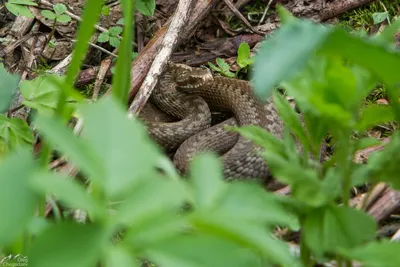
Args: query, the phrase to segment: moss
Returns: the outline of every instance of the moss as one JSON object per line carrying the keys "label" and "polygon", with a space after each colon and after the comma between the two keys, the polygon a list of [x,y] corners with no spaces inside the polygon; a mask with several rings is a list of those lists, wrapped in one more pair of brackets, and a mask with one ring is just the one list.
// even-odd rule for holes
{"label": "moss", "polygon": [[378,12],[385,12],[383,4],[389,13],[390,19],[397,15],[400,11],[400,0],[392,1],[394,0],[383,0],[379,1],[361,7],[351,11],[346,12],[346,13],[339,17],[340,23],[341,25],[350,30],[361,31],[359,30],[369,31],[373,28],[374,24],[372,14]]}

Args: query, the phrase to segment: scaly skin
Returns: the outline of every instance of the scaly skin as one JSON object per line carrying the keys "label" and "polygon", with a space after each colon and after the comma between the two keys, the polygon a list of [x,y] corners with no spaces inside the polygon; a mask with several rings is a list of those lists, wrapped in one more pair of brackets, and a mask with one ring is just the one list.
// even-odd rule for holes
{"label": "scaly skin", "polygon": [[[191,158],[199,152],[204,151],[214,151],[219,154],[223,154],[222,159],[224,167],[224,176],[228,179],[265,179],[271,177],[268,168],[263,158],[257,154],[258,147],[248,140],[235,133],[224,131],[225,125],[234,126],[255,125],[265,129],[280,138],[283,134],[283,126],[272,103],[263,104],[254,96],[249,82],[240,80],[214,76],[207,69],[193,68],[178,64],[171,64],[164,79],[160,84],[169,89],[165,91],[159,90],[155,92],[163,107],[158,106],[163,110],[174,109],[187,105],[195,109],[192,102],[188,104],[183,104],[183,99],[191,96],[205,100],[212,111],[231,111],[235,117],[210,128],[194,133],[190,138],[186,138],[175,154],[174,161],[175,165],[183,172],[187,171]],[[205,125],[204,121],[208,121],[208,114],[197,114],[196,120],[191,119],[191,125],[188,120],[177,122],[175,126],[179,125],[177,129],[201,128],[197,125]],[[182,102],[166,101],[167,96],[162,95],[172,88],[185,95],[176,95]],[[152,137],[161,144],[160,131],[155,131],[157,125],[153,124]],[[171,130],[177,132],[175,139],[185,139],[177,136],[182,130]],[[177,104],[174,106],[170,103]]]}

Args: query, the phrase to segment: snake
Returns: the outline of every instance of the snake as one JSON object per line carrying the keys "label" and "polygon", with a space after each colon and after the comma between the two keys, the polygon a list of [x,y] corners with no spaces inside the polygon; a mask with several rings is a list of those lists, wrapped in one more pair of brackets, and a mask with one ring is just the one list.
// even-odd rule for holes
{"label": "snake", "polygon": [[[254,125],[266,130],[279,138],[283,136],[283,124],[278,115],[271,98],[263,102],[256,97],[250,82],[242,80],[215,75],[208,68],[192,67],[182,64],[169,63],[165,71],[161,76],[150,98],[150,103],[146,104],[141,116],[146,126],[150,137],[167,150],[174,153],[172,162],[181,173],[188,173],[193,157],[202,152],[214,152],[221,158],[223,169],[223,176],[228,180],[261,180],[270,178],[271,174],[266,162],[260,152],[261,148],[236,132],[227,130],[226,126],[239,126]],[[229,118],[212,126],[212,114],[216,112],[231,114]],[[154,115],[150,115],[153,108],[167,115],[160,119],[154,119]]]}

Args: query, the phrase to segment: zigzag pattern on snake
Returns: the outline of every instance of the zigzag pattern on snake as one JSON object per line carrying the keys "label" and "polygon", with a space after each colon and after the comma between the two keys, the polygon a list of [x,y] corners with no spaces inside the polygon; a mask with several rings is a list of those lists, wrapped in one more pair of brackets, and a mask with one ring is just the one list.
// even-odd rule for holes
{"label": "zigzag pattern on snake", "polygon": [[[256,152],[260,149],[250,141],[236,133],[224,130],[224,126],[234,126],[255,125],[267,130],[276,136],[283,137],[283,125],[271,101],[263,103],[255,97],[249,82],[241,80],[212,75],[208,69],[200,68],[194,68],[180,64],[170,64],[161,77],[150,99],[151,103],[157,106],[157,108],[169,115],[161,122],[153,119],[149,108],[150,104],[147,104],[141,116],[147,126],[149,134],[154,140],[168,151],[173,151],[177,149],[173,161],[177,168],[185,174],[188,170],[189,164],[194,155],[203,151],[212,151],[220,155],[224,166],[224,177],[228,179],[265,179],[271,177],[268,168],[262,156]],[[233,117],[211,127],[211,111],[231,112]]]}

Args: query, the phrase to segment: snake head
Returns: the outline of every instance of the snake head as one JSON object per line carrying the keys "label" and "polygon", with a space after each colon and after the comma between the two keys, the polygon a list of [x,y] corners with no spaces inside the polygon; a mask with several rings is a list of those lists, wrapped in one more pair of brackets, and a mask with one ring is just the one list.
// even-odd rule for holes
{"label": "snake head", "polygon": [[213,76],[210,70],[205,68],[194,68],[186,65],[180,64],[175,64],[173,67],[175,74],[175,81],[179,89],[195,89],[213,80]]}

